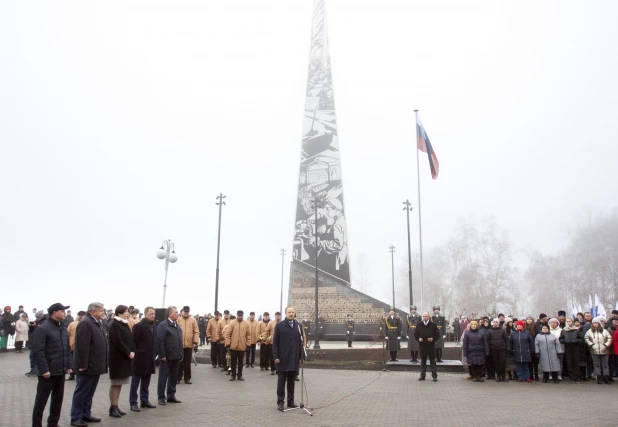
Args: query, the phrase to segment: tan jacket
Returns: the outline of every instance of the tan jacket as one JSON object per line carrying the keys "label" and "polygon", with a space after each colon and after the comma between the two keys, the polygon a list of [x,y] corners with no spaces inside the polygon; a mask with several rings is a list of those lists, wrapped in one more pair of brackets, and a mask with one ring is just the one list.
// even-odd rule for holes
{"label": "tan jacket", "polygon": [[178,318],[177,323],[180,327],[182,331],[182,338],[183,348],[191,348],[199,343],[199,328],[196,320],[191,316],[185,319],[182,315]]}
{"label": "tan jacket", "polygon": [[224,343],[225,339],[225,337],[223,333],[223,328],[228,325],[231,321],[231,319],[225,319],[223,316],[219,321],[217,326],[219,341],[220,343]]}
{"label": "tan jacket", "polygon": [[138,323],[140,321],[138,317],[138,319],[135,319],[131,317],[129,317],[128,320],[128,325],[131,331],[132,331],[134,325]]}
{"label": "tan jacket", "polygon": [[266,343],[271,346],[273,343],[274,329],[275,327],[278,322],[275,320],[271,320],[266,328],[267,336],[268,334]]}
{"label": "tan jacket", "polygon": [[258,327],[258,340],[260,336],[263,336],[265,340],[264,342],[260,342],[260,344],[266,344],[268,336],[267,331],[268,324],[263,321],[260,321]]}
{"label": "tan jacket", "polygon": [[76,320],[72,322],[71,322],[67,328],[67,330],[69,338],[69,342],[71,351],[74,351],[75,343],[75,338],[76,328],[79,323],[80,322]]}
{"label": "tan jacket", "polygon": [[219,341],[218,320],[217,321],[214,317],[209,320],[206,331],[206,335],[209,341],[211,342],[215,342],[215,343]]}
{"label": "tan jacket", "polygon": [[256,344],[258,339],[259,333],[259,323],[258,321],[254,319],[253,321],[249,320],[246,320],[250,328],[251,336],[251,344]]}
{"label": "tan jacket", "polygon": [[225,346],[230,348],[232,350],[245,352],[247,346],[251,346],[251,332],[249,324],[245,321],[239,321],[235,319],[228,324],[225,331]]}

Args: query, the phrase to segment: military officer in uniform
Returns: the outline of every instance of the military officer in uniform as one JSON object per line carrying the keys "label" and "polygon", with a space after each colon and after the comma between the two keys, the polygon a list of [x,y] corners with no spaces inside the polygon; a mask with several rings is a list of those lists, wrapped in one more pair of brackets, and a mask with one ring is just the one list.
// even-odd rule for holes
{"label": "military officer in uniform", "polygon": [[411,358],[410,362],[414,363],[418,363],[419,344],[417,340],[414,336],[414,333],[417,326],[421,321],[421,316],[417,314],[417,308],[414,304],[410,308],[410,313],[407,318],[408,328],[408,349],[411,354]]}
{"label": "military officer in uniform", "polygon": [[432,317],[432,322],[436,324],[440,335],[438,340],[435,342],[436,360],[438,362],[442,362],[442,351],[444,347],[444,335],[446,332],[446,322],[445,317],[440,315],[440,306],[436,304],[433,308],[434,314]]}
{"label": "military officer in uniform", "polygon": [[351,314],[347,314],[346,327],[346,339],[348,344],[348,348],[352,348],[352,343],[354,340],[354,328],[355,324]]}
{"label": "military officer in uniform", "polygon": [[397,353],[399,349],[400,337],[401,339],[402,324],[401,320],[395,313],[395,309],[391,308],[388,315],[385,319],[385,331],[387,343],[387,348],[389,352],[390,350],[391,361],[397,361]]}

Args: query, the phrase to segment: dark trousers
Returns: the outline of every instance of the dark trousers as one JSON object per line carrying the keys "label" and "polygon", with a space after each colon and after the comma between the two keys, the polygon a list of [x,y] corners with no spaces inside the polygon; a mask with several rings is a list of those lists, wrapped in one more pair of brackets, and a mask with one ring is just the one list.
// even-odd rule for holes
{"label": "dark trousers", "polygon": [[33,414],[33,419],[32,423],[33,427],[42,427],[42,420],[45,408],[51,393],[51,399],[50,412],[47,421],[47,426],[53,426],[57,425],[59,420],[63,401],[64,386],[65,380],[64,375],[54,375],[49,378],[45,378],[41,376],[38,377],[38,381],[37,392],[34,405]]}
{"label": "dark trousers", "polygon": [[618,356],[616,355],[611,354],[610,353],[608,362],[609,368],[609,374],[610,378],[615,376],[618,360]]}
{"label": "dark trousers", "polygon": [[266,369],[264,370],[268,370],[271,364],[272,352],[272,347],[271,345],[261,344],[260,349],[260,367]]}
{"label": "dark trousers", "polygon": [[[558,371],[552,371],[551,374],[551,376],[554,381],[554,382],[558,381]],[[543,381],[548,381],[550,376],[550,372],[543,372]]]}
{"label": "dark trousers", "polygon": [[491,349],[490,354],[494,370],[499,379],[504,379],[506,372],[506,349]]}
{"label": "dark trousers", "polygon": [[427,358],[429,358],[431,371],[432,373],[432,377],[437,377],[437,370],[436,363],[435,352],[432,352],[428,355],[421,355],[421,374],[423,377],[426,373]]}
{"label": "dark trousers", "polygon": [[413,361],[417,361],[418,359],[418,351],[414,351],[412,350],[410,351],[411,357],[411,358]]}
{"label": "dark trousers", "polygon": [[219,343],[218,347],[219,349],[219,366],[224,367],[229,367],[227,366],[226,355],[225,344],[223,343]]}
{"label": "dark trousers", "polygon": [[165,399],[166,397],[165,393],[167,390],[167,398],[170,399],[175,397],[177,380],[178,370],[180,362],[179,360],[174,360],[172,361],[169,360],[165,361],[160,361],[159,366],[159,370],[158,385],[157,389],[158,399]]}
{"label": "dark trousers", "polygon": [[95,393],[100,377],[99,375],[82,375],[78,373],[76,376],[76,386],[73,395],[71,411],[71,415],[70,417],[72,422],[82,419],[84,417],[90,417],[93,397]]}
{"label": "dark trousers", "polygon": [[252,344],[252,345],[247,347],[245,352],[246,354],[246,364],[249,365],[249,364],[253,365],[255,361],[256,344]]}
{"label": "dark trousers", "polygon": [[32,351],[29,352],[30,371],[31,372],[36,373],[34,374],[38,375],[38,371],[34,358],[34,352]]}
{"label": "dark trousers", "polygon": [[204,336],[200,336],[200,346],[204,345],[205,343],[206,337]]}
{"label": "dark trousers", "polygon": [[137,405],[138,401],[137,400],[138,396],[137,392],[141,382],[140,395],[140,402],[145,402],[149,401],[149,387],[151,379],[151,375],[137,376],[132,376],[130,388],[129,399],[131,406]]}
{"label": "dark trousers", "polygon": [[213,366],[221,365],[220,361],[218,364],[219,358],[219,343],[217,342],[211,342],[211,362]]}
{"label": "dark trousers", "polygon": [[470,368],[470,375],[471,375],[473,379],[480,379],[482,376],[482,365],[471,365]]}
{"label": "dark trousers", "polygon": [[286,372],[278,372],[277,393],[277,402],[284,402],[285,398],[285,385],[287,381],[287,400],[290,404],[294,399],[294,394],[296,371],[288,371]]}
{"label": "dark trousers", "polygon": [[183,360],[179,364],[179,370],[178,379],[183,379],[183,376],[185,381],[189,381],[191,378],[191,367],[193,348],[183,348]]}
{"label": "dark trousers", "polygon": [[487,378],[490,379],[495,379],[495,369],[491,355],[487,355],[485,359],[486,361],[486,365],[485,363],[486,368]]}
{"label": "dark trousers", "polygon": [[22,350],[24,342],[25,341],[16,341],[15,344],[15,350],[18,351]]}
{"label": "dark trousers", "polygon": [[397,351],[390,351],[390,354],[391,360],[396,360],[397,356]]}
{"label": "dark trousers", "polygon": [[563,375],[565,375],[565,371],[564,367],[568,368],[568,372],[571,380],[574,381],[580,381],[579,358],[579,350],[578,345],[565,345]]}
{"label": "dark trousers", "polygon": [[230,350],[231,358],[231,373],[232,377],[236,377],[237,373],[240,378],[242,376],[243,366],[243,357],[244,351]]}

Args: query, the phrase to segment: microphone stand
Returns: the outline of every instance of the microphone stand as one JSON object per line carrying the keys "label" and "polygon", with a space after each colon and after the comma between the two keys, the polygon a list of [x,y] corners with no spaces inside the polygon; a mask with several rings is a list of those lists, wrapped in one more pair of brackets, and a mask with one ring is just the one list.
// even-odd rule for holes
{"label": "microphone stand", "polygon": [[304,401],[304,360],[308,360],[307,353],[304,344],[303,336],[302,331],[299,323],[299,331],[301,340],[300,345],[302,350],[301,377],[300,385],[301,387],[301,402],[299,406],[292,408],[288,408],[281,411],[284,412],[295,410],[299,410],[303,411],[313,417],[313,408],[305,406]]}

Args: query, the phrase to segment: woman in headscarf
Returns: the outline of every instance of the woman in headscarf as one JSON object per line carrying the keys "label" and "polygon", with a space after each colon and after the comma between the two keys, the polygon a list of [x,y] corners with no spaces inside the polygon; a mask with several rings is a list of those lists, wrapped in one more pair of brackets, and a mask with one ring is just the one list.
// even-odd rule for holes
{"label": "woman in headscarf", "polygon": [[550,372],[554,383],[558,383],[558,372],[560,368],[560,363],[558,357],[558,353],[560,348],[560,344],[557,338],[549,332],[549,326],[545,324],[541,326],[541,332],[535,337],[535,353],[538,355],[543,373],[543,383],[548,383]]}

